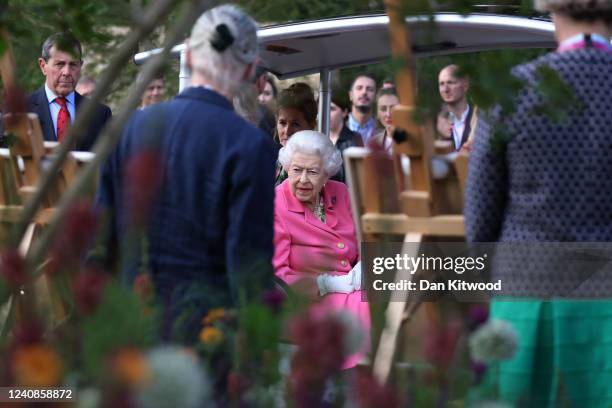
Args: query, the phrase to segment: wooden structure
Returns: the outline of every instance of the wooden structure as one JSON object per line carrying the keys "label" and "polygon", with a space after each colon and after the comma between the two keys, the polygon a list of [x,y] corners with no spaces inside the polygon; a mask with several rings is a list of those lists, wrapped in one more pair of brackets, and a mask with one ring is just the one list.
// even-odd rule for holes
{"label": "wooden structure", "polygon": [[[467,155],[459,154],[448,160],[449,174],[443,179],[434,178],[432,172],[432,159],[444,148],[435,146],[433,126],[430,121],[420,126],[413,119],[416,86],[411,68],[413,59],[410,35],[400,8],[400,0],[385,0],[388,17],[392,55],[397,59],[404,62],[404,68],[396,73],[396,81],[400,103],[392,113],[394,125],[404,133],[394,136],[394,157],[390,159],[376,152],[355,149],[347,151],[345,155],[348,177],[352,193],[354,215],[358,221],[357,229],[362,241],[375,241],[387,234],[403,235],[405,243],[418,243],[436,239],[458,240],[464,237],[464,222],[462,214],[462,196],[467,176]],[[385,325],[376,349],[373,365],[374,375],[382,382],[387,381],[391,371],[402,323],[414,316],[416,310],[423,314],[430,324],[437,324],[440,320],[437,305],[423,302],[414,296],[414,292],[404,291],[404,295],[394,296],[394,301],[389,303],[385,312]],[[398,157],[402,153],[410,158],[410,188],[406,190]],[[414,278],[407,272],[397,272],[396,281]],[[418,251],[418,245],[404,246],[406,251]],[[389,169],[393,169],[392,183],[386,176]],[[389,200],[396,202],[395,208],[388,204]]]}

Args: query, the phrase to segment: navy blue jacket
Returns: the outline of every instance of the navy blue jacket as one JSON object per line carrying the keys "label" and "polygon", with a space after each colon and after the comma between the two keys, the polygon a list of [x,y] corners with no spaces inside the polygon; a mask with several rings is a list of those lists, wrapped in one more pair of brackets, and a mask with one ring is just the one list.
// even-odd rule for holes
{"label": "navy blue jacket", "polygon": [[[149,228],[148,239],[149,268],[158,294],[165,300],[189,297],[186,287],[197,286],[208,294],[193,294],[200,309],[218,306],[231,298],[233,303],[242,292],[268,288],[272,283],[274,172],[275,155],[271,138],[238,116],[227,99],[213,91],[200,87],[186,89],[171,102],[156,105],[135,114],[128,125],[117,149],[103,167],[97,198],[98,204],[111,210],[111,224],[110,243],[124,249],[132,245],[131,250],[136,246],[130,231],[126,206],[125,165],[129,158],[150,147],[161,148],[163,160],[163,181]],[[142,256],[122,253],[123,272],[128,281],[133,280],[142,264]],[[201,305],[202,296],[209,298],[206,305]],[[211,300],[217,295],[221,301]]]}
{"label": "navy blue jacket", "polygon": [[[45,141],[57,141],[52,119],[50,113],[48,100],[43,86],[35,92],[28,96],[28,112],[36,113],[39,119]],[[76,144],[76,150],[83,151],[90,151],[96,141],[98,136],[105,125],[112,115],[110,108],[108,106],[97,103],[96,110],[90,122],[88,130]],[[83,103],[88,99],[75,91],[75,107],[77,114]]]}

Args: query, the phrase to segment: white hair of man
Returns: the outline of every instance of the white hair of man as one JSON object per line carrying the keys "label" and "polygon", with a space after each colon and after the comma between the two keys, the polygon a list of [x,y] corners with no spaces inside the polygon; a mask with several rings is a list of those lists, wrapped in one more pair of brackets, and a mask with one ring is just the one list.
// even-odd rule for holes
{"label": "white hair of man", "polygon": [[222,5],[209,10],[202,14],[193,27],[188,45],[191,53],[191,59],[192,69],[216,86],[218,91],[227,96],[232,97],[248,78],[243,78],[246,66],[254,62],[257,57],[258,51],[257,26],[254,20],[235,5]]}
{"label": "white hair of man", "polygon": [[296,152],[304,154],[315,154],[322,158],[323,169],[328,177],[334,176],[339,170],[342,165],[342,159],[340,151],[334,146],[329,137],[317,131],[307,130],[297,132],[290,137],[284,147],[280,149],[278,160],[287,172],[293,157]]}

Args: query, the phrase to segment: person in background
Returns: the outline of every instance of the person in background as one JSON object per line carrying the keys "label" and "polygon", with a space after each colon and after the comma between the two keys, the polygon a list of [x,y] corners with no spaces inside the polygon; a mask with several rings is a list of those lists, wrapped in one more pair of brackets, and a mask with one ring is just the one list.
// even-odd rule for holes
{"label": "person in background", "polygon": [[[28,97],[28,112],[36,113],[40,122],[44,140],[62,142],[86,98],[74,90],[81,76],[82,58],[82,49],[81,44],[71,32],[60,32],[49,36],[43,44],[41,56],[38,60],[39,67],[45,78],[44,85]],[[76,142],[75,150],[91,150],[103,128],[112,115],[110,108],[105,105],[97,103],[95,107],[95,112],[87,129]]]}
{"label": "person in background", "polygon": [[142,96],[141,100],[141,104],[140,108],[143,109],[147,107],[164,101],[166,93],[166,89],[165,80],[163,76],[158,76],[149,83]]}
{"label": "person in background", "polygon": [[279,152],[279,160],[290,177],[276,188],[275,207],[275,224],[273,265],[276,276],[305,296],[316,299],[312,308],[326,314],[336,311],[345,311],[352,314],[361,324],[363,339],[358,352],[347,357],[343,365],[343,369],[350,369],[362,362],[369,350],[370,315],[368,302],[363,300],[364,293],[361,286],[361,271],[358,245],[347,187],[342,183],[330,180],[330,176],[336,174],[342,163],[340,153],[327,136],[317,131],[300,131],[293,135]]}
{"label": "person in background", "polygon": [[467,94],[470,83],[467,77],[458,76],[459,68],[457,65],[453,64],[445,67],[440,71],[438,79],[439,89],[440,96],[445,104],[438,119],[437,126],[437,130],[445,138],[452,140],[457,151],[462,150],[469,151],[471,145],[476,131],[478,119],[478,108],[468,103]]}
{"label": "person in background", "polygon": [[80,78],[75,89],[75,91],[83,96],[87,97],[91,97],[95,89],[96,85],[96,81],[90,77],[85,76]]}
{"label": "person in background", "polygon": [[381,89],[390,88],[395,88],[395,84],[393,78],[390,77],[386,77],[382,82]]}
{"label": "person in background", "polygon": [[[346,120],[348,116],[350,106],[350,102],[343,92],[332,92],[332,96],[330,106],[330,139],[332,142],[341,153],[348,147],[357,146],[363,147],[363,142],[359,133],[351,131],[346,125]],[[342,166],[336,175],[331,179],[345,183],[346,181],[344,166],[344,161]]]}
{"label": "person in background", "polygon": [[[259,66],[256,74],[257,76],[256,85],[258,108],[260,116],[257,127],[269,135],[271,139],[274,139],[276,123],[276,119],[274,114],[277,95],[277,90],[271,75]],[[273,97],[271,100],[265,98],[262,102],[262,95],[266,94],[271,88]]]}
{"label": "person in background", "polygon": [[[312,89],[305,83],[295,83],[280,92],[277,103],[276,120],[276,126],[277,140],[281,147],[285,146],[290,137],[295,133],[302,130],[314,130],[316,125],[318,109]],[[275,185],[279,184],[287,178],[287,173],[278,161],[275,180]]]}
{"label": "person in background", "polygon": [[376,126],[376,120],[373,114],[373,110],[376,92],[376,80],[369,74],[363,73],[356,76],[351,85],[349,93],[349,97],[352,105],[347,124],[350,130],[357,132],[361,135],[363,143],[366,147],[369,140],[374,134]]}
{"label": "person in background", "polygon": [[390,154],[392,153],[393,141],[393,135],[394,127],[391,114],[394,107],[400,103],[395,88],[389,87],[387,88],[381,88],[377,94],[376,102],[377,110],[377,118],[382,127],[380,131],[376,133],[373,139],[373,143],[378,147]]}
{"label": "person in background", "polygon": [[[161,308],[163,339],[194,344],[202,327],[201,319],[211,308],[239,306],[243,300],[248,302],[261,299],[262,292],[272,288],[273,220],[273,186],[275,151],[271,138],[235,114],[231,101],[238,90],[252,81],[258,54],[257,24],[235,5],[223,5],[210,9],[201,15],[192,29],[187,48],[187,63],[192,74],[190,86],[172,100],[137,111],[127,125],[119,145],[103,166],[96,200],[99,207],[107,210],[110,218],[108,247],[118,249],[106,253],[120,255],[123,279],[131,285],[143,270],[152,279],[156,299]],[[146,242],[138,253],[130,254],[139,242],[133,235],[140,229],[145,231]],[[113,259],[107,259],[106,264],[113,264]]]}
{"label": "person in background", "polygon": [[271,75],[266,73],[263,78],[263,86],[259,94],[258,99],[260,103],[268,108],[269,110],[274,111],[275,107],[275,104],[278,94],[277,88]]}
{"label": "person in background", "polygon": [[[524,299],[491,299],[491,319],[507,320],[519,335],[518,348],[513,358],[496,364],[495,369],[488,371],[485,387],[496,390],[495,399],[508,406],[543,407],[569,406],[576,407],[612,407],[612,300],[612,293],[609,270],[609,245],[600,253],[601,243],[612,241],[612,163],[610,159],[612,118],[612,2],[608,0],[536,0],[535,5],[539,10],[551,13],[558,49],[513,69],[512,74],[525,85],[515,96],[515,109],[509,113],[499,107],[483,117],[478,127],[471,154],[465,198],[465,215],[466,237],[469,242],[500,242],[497,248],[524,243],[538,258],[528,263],[515,253],[493,270],[491,280],[501,280],[504,290]],[[551,108],[564,113],[563,120],[533,108],[547,102],[542,82],[542,71],[561,82],[549,85],[567,88],[570,96]],[[573,257],[549,259],[543,243],[557,243],[555,249],[589,242],[589,248],[577,249]],[[569,268],[576,262],[580,269]]]}

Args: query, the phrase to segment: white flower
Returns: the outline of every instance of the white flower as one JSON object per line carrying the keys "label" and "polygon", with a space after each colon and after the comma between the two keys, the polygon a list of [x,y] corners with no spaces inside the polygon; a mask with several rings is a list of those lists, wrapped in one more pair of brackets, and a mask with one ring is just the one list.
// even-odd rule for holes
{"label": "white flower", "polygon": [[473,360],[488,363],[512,358],[517,348],[518,339],[515,329],[508,323],[501,320],[491,320],[481,326],[469,337],[469,344],[470,352]]}
{"label": "white flower", "polygon": [[153,350],[147,355],[151,373],[151,380],[146,383],[138,395],[138,406],[142,408],[197,408],[214,405],[211,398],[210,384],[206,374],[197,362],[196,358],[183,349],[175,346],[164,346]]}
{"label": "white flower", "polygon": [[78,394],[77,405],[78,408],[96,408],[100,406],[100,392],[97,388],[88,387],[79,390]]}

